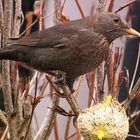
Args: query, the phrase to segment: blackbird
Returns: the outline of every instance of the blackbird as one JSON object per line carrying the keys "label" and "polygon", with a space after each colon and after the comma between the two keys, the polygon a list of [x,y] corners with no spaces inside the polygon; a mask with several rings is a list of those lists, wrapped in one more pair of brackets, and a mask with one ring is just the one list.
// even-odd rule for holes
{"label": "blackbird", "polygon": [[63,23],[44,30],[45,31],[38,31],[33,33],[26,37],[23,37],[19,39],[11,41],[11,43],[8,47],[0,49],[0,59],[7,59],[16,61],[20,61],[25,63],[40,71],[47,72],[51,71],[58,70],[62,71],[66,73],[66,81],[71,90],[74,82],[77,77],[86,73],[98,67],[103,61],[107,59],[110,45],[112,41],[121,36],[129,34],[137,36],[140,36],[140,33],[129,27],[125,21],[121,19],[119,15],[113,13],[105,12],[102,13],[98,13],[92,16],[89,16],[81,19],[70,21],[69,23],[63,24]]}

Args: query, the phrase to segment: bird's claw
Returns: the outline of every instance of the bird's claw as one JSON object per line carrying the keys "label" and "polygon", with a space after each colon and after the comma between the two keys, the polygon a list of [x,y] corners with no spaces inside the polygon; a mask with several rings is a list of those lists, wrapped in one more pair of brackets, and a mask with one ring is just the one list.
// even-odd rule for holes
{"label": "bird's claw", "polygon": [[62,72],[58,72],[57,77],[56,75],[56,80],[54,82],[56,85],[61,86],[66,84],[66,73]]}

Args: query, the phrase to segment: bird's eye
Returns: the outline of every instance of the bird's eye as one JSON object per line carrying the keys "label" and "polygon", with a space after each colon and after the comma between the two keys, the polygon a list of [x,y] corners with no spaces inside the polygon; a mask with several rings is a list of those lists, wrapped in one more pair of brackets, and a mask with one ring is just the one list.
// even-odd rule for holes
{"label": "bird's eye", "polygon": [[113,21],[116,25],[117,24],[120,22],[120,19],[116,17],[116,18],[113,19]]}

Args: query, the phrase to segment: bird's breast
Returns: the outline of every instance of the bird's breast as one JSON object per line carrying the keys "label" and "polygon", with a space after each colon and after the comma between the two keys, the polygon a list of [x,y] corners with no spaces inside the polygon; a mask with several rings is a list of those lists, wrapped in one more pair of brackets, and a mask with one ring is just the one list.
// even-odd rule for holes
{"label": "bird's breast", "polygon": [[87,47],[83,49],[81,56],[81,58],[78,65],[82,67],[82,69],[80,69],[82,74],[86,73],[93,69],[97,68],[105,59],[107,59],[109,51],[109,47],[110,45],[106,39],[107,38],[101,37],[100,39],[95,42],[94,41],[89,44],[89,46],[85,46]]}

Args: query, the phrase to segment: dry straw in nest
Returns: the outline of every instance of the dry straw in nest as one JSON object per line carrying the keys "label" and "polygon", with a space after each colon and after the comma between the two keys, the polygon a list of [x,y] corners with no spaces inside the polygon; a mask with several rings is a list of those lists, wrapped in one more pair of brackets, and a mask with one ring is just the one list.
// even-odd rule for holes
{"label": "dry straw in nest", "polygon": [[111,96],[107,96],[107,98],[103,102],[88,108],[82,111],[83,112],[79,114],[77,121],[77,126],[81,134],[85,139],[86,140],[125,140],[128,134],[129,128],[129,124],[128,119],[126,113],[124,109],[121,105],[116,99],[112,99],[112,97]]}

